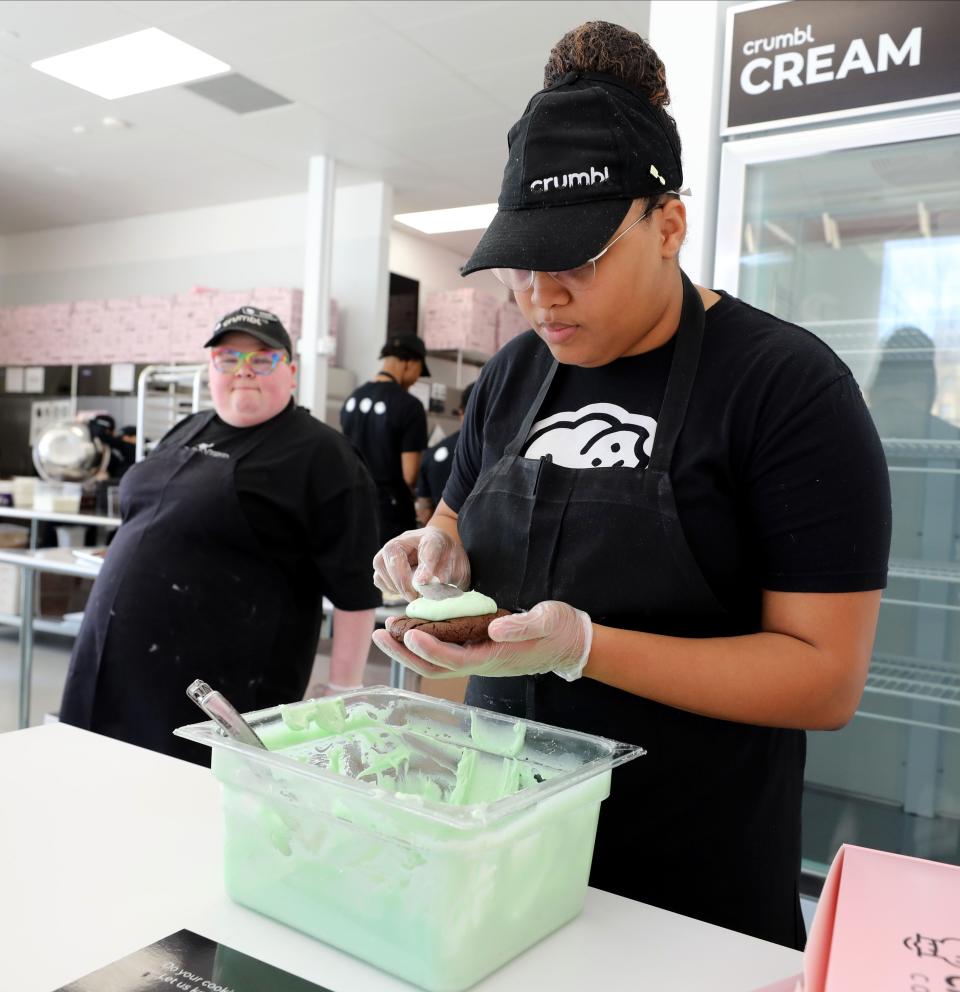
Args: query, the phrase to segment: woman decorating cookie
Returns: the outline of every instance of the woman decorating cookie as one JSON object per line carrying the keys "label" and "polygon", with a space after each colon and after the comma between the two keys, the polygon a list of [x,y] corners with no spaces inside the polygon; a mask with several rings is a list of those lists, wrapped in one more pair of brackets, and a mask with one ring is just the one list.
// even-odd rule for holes
{"label": "woman decorating cookie", "polygon": [[374,639],[385,652],[427,678],[471,674],[468,704],[642,745],[649,754],[615,771],[611,797],[602,804],[591,885],[788,946],[804,946],[798,895],[805,730],[840,729],[855,713],[868,669],[888,551],[891,515],[887,475],[877,435],[850,369],[817,337],[718,291],[692,285],[678,263],[686,229],[680,146],[660,60],[641,37],[616,25],[591,21],[564,36],[549,55],[543,89],[511,130],[498,213],[462,272],[490,269],[511,289],[534,330],[513,340],[486,365],[473,393],[443,500],[427,526],[389,541],[374,560],[376,585],[412,599],[432,580],[478,591],[512,614],[489,622],[486,639],[460,644],[441,641],[416,624],[396,639],[381,630]]}

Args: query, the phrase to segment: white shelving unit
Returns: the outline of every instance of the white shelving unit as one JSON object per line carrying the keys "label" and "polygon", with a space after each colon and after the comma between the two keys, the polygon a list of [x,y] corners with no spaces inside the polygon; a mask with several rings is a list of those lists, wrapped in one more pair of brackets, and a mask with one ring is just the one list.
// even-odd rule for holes
{"label": "white shelving unit", "polygon": [[177,423],[190,414],[212,407],[207,378],[207,365],[148,365],[139,375],[137,397],[137,427],[136,460],[142,460],[152,444],[156,443]]}

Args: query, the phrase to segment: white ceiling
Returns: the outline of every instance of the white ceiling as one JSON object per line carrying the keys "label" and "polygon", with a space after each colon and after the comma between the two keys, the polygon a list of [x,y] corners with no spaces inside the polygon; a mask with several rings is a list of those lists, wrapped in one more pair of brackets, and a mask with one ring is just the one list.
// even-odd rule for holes
{"label": "white ceiling", "polygon": [[[495,201],[506,151],[506,132],[542,81],[541,71],[549,49],[565,31],[587,19],[607,19],[646,33],[650,3],[608,0],[535,0],[531,2],[360,0],[353,2],[226,0],[33,0],[0,3],[0,235],[302,192],[305,188],[308,156],[327,153],[338,160],[338,182],[346,184],[380,176],[394,186],[396,212]],[[291,105],[240,116],[179,86],[109,102],[30,69],[30,62],[154,25],[230,64],[232,69],[294,101]],[[468,251],[476,237],[452,235],[432,240]],[[131,123],[128,130],[104,130],[99,121],[109,115]],[[75,125],[86,125],[87,133],[73,134]]]}

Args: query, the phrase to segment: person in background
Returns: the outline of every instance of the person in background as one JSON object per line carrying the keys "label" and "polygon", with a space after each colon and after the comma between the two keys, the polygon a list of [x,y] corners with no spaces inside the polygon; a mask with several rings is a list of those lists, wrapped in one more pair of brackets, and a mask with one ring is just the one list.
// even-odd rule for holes
{"label": "person in background", "polygon": [[[175,727],[203,718],[184,691],[198,677],[220,691],[242,712],[360,684],[380,596],[370,580],[369,561],[376,548],[376,491],[368,472],[348,441],[295,404],[296,369],[289,335],[275,314],[245,306],[220,320],[208,342],[210,387],[215,408],[186,417],[165,436],[149,457],[133,466],[120,482],[122,522],[91,592],[69,668],[60,713],[60,721],[181,758],[208,763],[208,750],[171,735]],[[335,605],[330,686],[318,684],[317,647],[324,595]]]}
{"label": "person in background", "polygon": [[[439,504],[453,464],[453,458],[460,432],[460,428],[423,453],[416,490],[416,506],[417,522],[423,526],[427,523]],[[459,409],[455,411],[462,426],[465,411],[474,383],[470,383],[462,391]]]}
{"label": "person in background", "polygon": [[381,349],[382,368],[373,379],[357,388],[346,400],[340,412],[341,429],[362,454],[377,486],[379,499],[378,517],[381,543],[415,527],[414,488],[417,481],[422,451],[427,445],[427,422],[424,406],[408,392],[421,376],[429,377],[425,347],[421,339],[413,335],[393,335]]}
{"label": "person in background", "polygon": [[87,421],[88,429],[92,437],[99,440],[109,449],[110,455],[105,471],[105,478],[118,479],[136,462],[136,445],[135,428],[125,427],[119,435],[116,432],[116,421],[111,415],[104,413],[97,413]]}
{"label": "person in background", "polygon": [[375,581],[384,592],[409,598],[434,579],[481,591],[512,612],[489,625],[489,640],[463,646],[443,643],[421,630],[407,630],[402,645],[383,630],[373,635],[382,651],[426,677],[470,675],[468,704],[639,745],[648,753],[613,771],[610,797],[601,803],[590,885],[763,939],[802,949],[805,938],[799,896],[805,730],[838,730],[856,713],[867,675],[887,568],[891,521],[889,481],[880,441],[851,370],[818,337],[720,291],[694,285],[678,264],[686,229],[680,142],[675,122],[663,108],[669,101],[664,64],[641,36],[617,25],[590,21],[566,34],[548,55],[544,83],[510,133],[498,211],[462,272],[490,269],[513,292],[532,329],[508,342],[484,367],[473,392],[442,501],[427,527],[391,540],[374,559]]}

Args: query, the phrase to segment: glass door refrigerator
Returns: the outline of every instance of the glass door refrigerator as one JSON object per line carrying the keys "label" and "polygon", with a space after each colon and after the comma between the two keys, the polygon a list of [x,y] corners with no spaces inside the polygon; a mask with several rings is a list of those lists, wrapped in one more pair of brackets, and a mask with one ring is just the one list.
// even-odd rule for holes
{"label": "glass door refrigerator", "polygon": [[907,117],[899,116],[726,142],[722,152],[715,285],[817,334],[839,354],[856,376],[880,433],[889,466],[893,500],[893,531],[890,567],[866,689],[855,718],[842,731],[809,733],[804,795],[803,860],[805,873],[823,876],[839,846],[846,842],[960,865],[960,185],[960,110]]}

